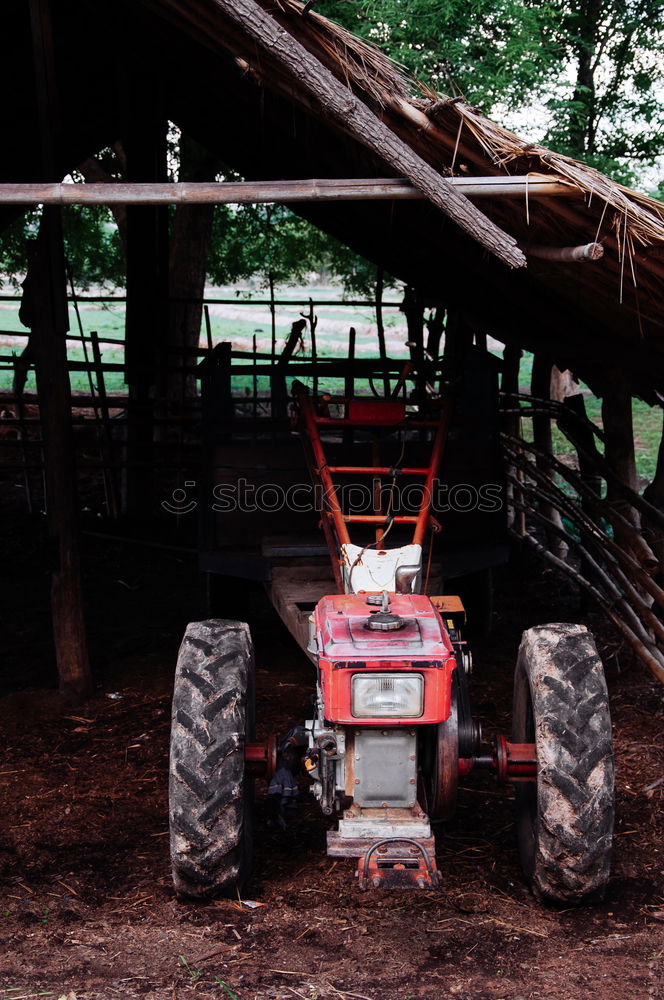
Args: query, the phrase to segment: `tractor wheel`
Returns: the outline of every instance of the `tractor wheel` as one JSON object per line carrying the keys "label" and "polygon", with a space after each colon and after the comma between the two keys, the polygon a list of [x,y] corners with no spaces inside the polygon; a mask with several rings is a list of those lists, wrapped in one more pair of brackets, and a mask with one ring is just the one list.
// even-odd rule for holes
{"label": "tractor wheel", "polygon": [[536,897],[563,905],[576,904],[602,892],[609,878],[614,812],[614,770],[608,697],[602,665],[592,636],[584,626],[571,624],[549,624],[528,629],[523,635],[516,667],[512,742],[536,744],[537,778],[535,782],[516,782],[517,828],[520,858],[526,876]]}
{"label": "tractor wheel", "polygon": [[253,650],[248,626],[240,621],[213,620],[188,624],[179,652],[173,698],[169,787],[170,843],[173,880],[178,897],[204,899],[223,894],[235,894],[247,878],[251,862],[251,841],[253,782],[245,774],[245,742],[253,738],[254,716],[253,700],[254,680]]}
{"label": "tractor wheel", "polygon": [[450,819],[456,808],[458,775],[459,743],[457,699],[457,686],[453,684],[450,715],[446,721],[431,726],[423,727],[421,748],[422,760],[422,774],[424,789],[424,804],[430,819],[436,821]]}

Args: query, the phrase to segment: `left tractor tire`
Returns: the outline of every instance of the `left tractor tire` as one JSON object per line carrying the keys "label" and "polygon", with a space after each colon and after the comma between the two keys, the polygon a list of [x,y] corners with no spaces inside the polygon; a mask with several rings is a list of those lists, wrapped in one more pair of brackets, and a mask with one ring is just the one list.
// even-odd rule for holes
{"label": "left tractor tire", "polygon": [[241,622],[215,619],[188,624],[178,655],[173,698],[169,787],[170,840],[173,881],[178,898],[207,899],[222,895],[235,895],[245,882],[250,870],[253,784],[245,773],[245,743],[253,737],[254,656],[248,625]]}

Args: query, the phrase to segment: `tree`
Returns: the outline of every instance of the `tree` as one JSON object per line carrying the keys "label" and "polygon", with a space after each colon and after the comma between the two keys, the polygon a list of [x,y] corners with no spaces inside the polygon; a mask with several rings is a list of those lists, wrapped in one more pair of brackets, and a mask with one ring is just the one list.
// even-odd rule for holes
{"label": "tree", "polygon": [[[62,213],[65,251],[70,273],[78,289],[87,289],[91,285],[110,286],[124,283],[124,259],[119,233],[110,211],[102,206],[72,206],[64,206]],[[17,287],[26,270],[28,245],[37,235],[41,213],[35,209],[27,212],[3,230],[0,236],[0,272]]]}
{"label": "tree", "polygon": [[558,40],[547,32],[548,4],[531,4],[522,0],[364,0],[351,4],[338,0],[324,0],[316,4],[316,10],[381,48],[424,84],[454,96],[461,95],[488,114],[498,105],[511,109],[527,106],[534,92],[538,92],[548,81],[550,67],[558,55]]}
{"label": "tree", "polygon": [[340,0],[322,0],[316,9],[381,47],[415,76],[452,95],[461,94],[488,115],[497,110],[502,114],[542,104],[549,110],[550,123],[540,139],[555,150],[586,161],[618,180],[632,184],[664,151],[664,113],[660,102],[664,78],[664,0],[360,0],[352,5]]}
{"label": "tree", "polygon": [[664,0],[550,0],[551,26],[571,76],[547,102],[554,118],[543,140],[559,151],[589,162],[616,179],[629,184],[637,181],[643,166],[652,164],[664,151],[664,114],[661,103],[661,92],[664,85]]}
{"label": "tree", "polygon": [[[620,181],[634,183],[664,150],[664,115],[658,99],[664,86],[664,0],[353,0],[318,0],[316,10],[378,45],[424,83],[453,95],[459,94],[486,113],[501,116],[539,105],[547,109],[551,120],[540,139],[556,150],[587,161]],[[255,277],[264,286],[298,281],[320,267],[338,275],[350,290],[368,293],[375,274],[373,267],[280,206],[220,206],[214,211],[208,277],[219,284]],[[65,211],[65,238],[71,270],[77,285],[124,283],[121,243],[107,208],[70,208]],[[35,232],[37,214],[29,213],[0,237],[0,272],[15,278],[24,270],[26,240]],[[112,176],[121,176],[122,162],[117,150],[103,152],[97,167]]]}

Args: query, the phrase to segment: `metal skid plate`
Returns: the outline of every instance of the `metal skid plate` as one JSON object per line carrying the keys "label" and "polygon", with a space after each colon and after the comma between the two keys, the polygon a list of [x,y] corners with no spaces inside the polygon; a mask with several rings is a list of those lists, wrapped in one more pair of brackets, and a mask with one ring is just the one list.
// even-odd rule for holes
{"label": "metal skid plate", "polygon": [[354,745],[354,770],[355,782],[352,795],[356,804],[363,807],[410,807],[415,804],[417,783],[416,736],[413,731],[402,728],[378,729],[363,728],[355,730]]}

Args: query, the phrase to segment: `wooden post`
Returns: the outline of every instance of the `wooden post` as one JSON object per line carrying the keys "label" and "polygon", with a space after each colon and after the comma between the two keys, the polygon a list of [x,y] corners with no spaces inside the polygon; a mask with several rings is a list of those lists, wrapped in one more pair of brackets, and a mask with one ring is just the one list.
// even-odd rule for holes
{"label": "wooden post", "polygon": [[[351,326],[349,330],[348,353],[348,366],[346,372],[344,383],[344,394],[347,399],[353,398],[355,390],[353,372],[355,354],[356,328]],[[353,445],[354,433],[352,428],[346,428],[343,432],[343,441],[344,445]]]}
{"label": "wooden post", "polygon": [[[168,315],[168,211],[164,206],[134,206],[127,207],[127,290],[126,305],[125,376],[129,389],[129,404],[127,418],[127,460],[124,495],[125,513],[134,518],[146,517],[152,509],[154,477],[153,472],[154,394],[158,379],[158,364],[167,364],[166,339]],[[130,72],[126,97],[130,122],[125,140],[128,179],[140,181],[159,181],[166,177],[166,122],[161,116],[155,82],[146,75]]]}
{"label": "wooden post", "polygon": [[387,356],[383,315],[384,270],[379,266],[376,271],[375,294],[375,308],[379,353],[384,372],[383,379],[383,394],[387,400],[390,396],[390,381],[387,369]]}
{"label": "wooden post", "polygon": [[105,491],[108,506],[107,513],[111,519],[117,519],[119,512],[117,481],[116,456],[114,445],[102,359],[98,335],[97,331],[91,331],[90,335],[92,346],[94,366],[99,404],[99,412],[101,419],[102,456]]}
{"label": "wooden post", "polygon": [[270,270],[268,276],[269,287],[270,305],[271,344],[271,357],[273,366],[276,362],[276,316],[275,293],[274,279],[272,270]]}
{"label": "wooden post", "polygon": [[[612,369],[606,373],[602,401],[602,416],[605,439],[605,458],[610,469],[621,481],[633,491],[638,492],[633,432],[631,381],[629,373],[621,369]],[[639,514],[616,490],[612,484],[607,482],[607,501],[636,527],[640,526]],[[629,551],[629,539],[616,527],[616,540]]]}
{"label": "wooden post", "polygon": [[[514,345],[507,344],[503,352],[503,369],[501,379],[501,389],[503,393],[516,396],[519,392],[520,363],[523,351]],[[511,470],[514,479],[519,480],[523,479],[523,471],[519,468],[508,469],[507,499],[508,517],[508,523],[520,538],[525,537],[526,531],[525,514],[522,508],[517,508],[510,500],[516,499],[520,504],[524,502],[524,495],[518,491],[516,496],[512,479],[509,475]],[[521,420],[518,414],[507,413],[503,417],[503,431],[515,438],[521,436]],[[518,404],[517,399],[507,400],[510,409],[516,408]]]}
{"label": "wooden post", "polygon": [[509,394],[519,394],[519,381],[520,363],[522,356],[522,350],[514,345],[509,344],[505,346],[503,353],[503,367],[501,381],[501,392]]}
{"label": "wooden post", "polygon": [[[184,411],[183,400],[195,398],[197,390],[196,380],[193,374],[173,369],[176,358],[182,358],[183,369],[189,356],[186,349],[197,349],[199,345],[207,265],[212,231],[214,204],[180,204],[175,208],[169,250],[169,289],[167,343],[171,350],[166,360],[167,366],[159,375],[159,395],[167,400],[166,415]],[[202,146],[183,134],[179,144],[180,155],[179,178],[180,182],[214,180],[218,163]]]}
{"label": "wooden post", "polygon": [[[43,443],[47,522],[52,554],[51,601],[55,653],[61,694],[78,700],[85,698],[92,689],[83,609],[77,517],[78,508],[71,413],[71,398],[66,347],[66,333],[69,329],[64,251],[60,210],[56,207],[44,207],[38,239],[31,247],[20,320],[30,328],[39,400]],[[52,29],[49,0],[29,0],[41,145],[41,167],[44,178],[51,179],[57,175],[57,150],[60,122]]]}
{"label": "wooden post", "polygon": [[[577,445],[577,458],[580,476],[584,484],[600,497],[602,492],[602,476],[598,473],[596,464],[588,456],[599,455],[595,438],[592,428],[589,424],[583,395],[578,393],[564,397],[563,406],[578,416],[579,419],[570,424],[570,432]],[[583,510],[592,515],[592,508],[587,508],[585,499],[582,504]]]}
{"label": "wooden post", "polygon": [[[531,395],[536,398],[533,406],[537,406],[536,399],[550,400],[551,394],[552,362],[541,354],[535,354],[533,361],[531,380]],[[562,539],[560,533],[563,529],[562,520],[559,512],[554,506],[541,502],[540,509],[543,515],[553,526],[553,530],[547,533],[547,542],[549,550],[558,558],[564,560],[567,555],[568,548]],[[535,412],[532,417],[533,439],[535,446],[545,455],[553,455],[553,448],[551,418],[548,414]],[[543,456],[537,455],[535,464],[554,482],[555,475],[550,465]]]}
{"label": "wooden post", "polygon": [[79,540],[77,517],[78,506],[71,411],[71,399],[66,348],[68,324],[65,271],[59,208],[45,208],[39,235],[29,267],[30,280],[24,291],[24,309],[31,312],[30,319],[43,442],[47,522],[52,554],[51,601],[56,660],[61,693],[76,700],[85,698],[91,692],[91,678],[87,648],[80,571]]}
{"label": "wooden post", "polygon": [[422,296],[417,289],[407,286],[405,290],[402,308],[406,318],[408,333],[408,344],[411,362],[416,374],[415,378],[418,404],[422,405],[426,398],[426,375],[424,363],[424,324]]}
{"label": "wooden post", "polygon": [[[664,426],[659,447],[657,464],[654,478],[645,490],[643,495],[646,500],[660,511],[664,512]],[[648,524],[647,529],[644,533],[655,555],[659,562],[659,566],[655,578],[660,585],[664,587],[664,530],[656,524]]]}
{"label": "wooden post", "polygon": [[427,337],[426,351],[435,363],[438,359],[440,352],[440,343],[444,327],[445,315],[446,315],[444,307],[438,305],[430,315],[430,318],[426,321]]}

